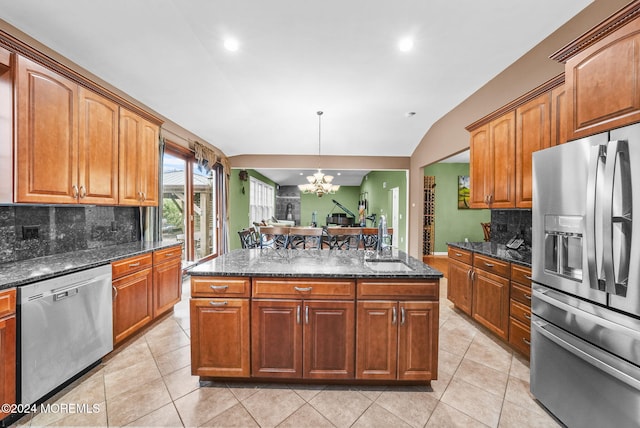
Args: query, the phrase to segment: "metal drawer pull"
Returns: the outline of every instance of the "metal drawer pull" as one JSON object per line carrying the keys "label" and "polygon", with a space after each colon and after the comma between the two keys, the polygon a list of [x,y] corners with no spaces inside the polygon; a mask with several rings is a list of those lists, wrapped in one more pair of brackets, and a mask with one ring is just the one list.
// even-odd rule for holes
{"label": "metal drawer pull", "polygon": [[131,263],[130,262],[129,267],[135,267],[140,266],[141,263],[139,262],[135,262],[137,263]]}
{"label": "metal drawer pull", "polygon": [[173,253],[167,253],[166,252],[165,257],[170,257],[174,255]]}
{"label": "metal drawer pull", "polygon": [[211,301],[209,302],[211,306],[225,306],[229,303],[227,301],[219,302]]}
{"label": "metal drawer pull", "polygon": [[458,257],[462,257],[462,254],[460,253],[456,253],[454,254]]}
{"label": "metal drawer pull", "polygon": [[303,292],[309,292],[311,291],[313,287],[300,287],[294,286],[294,288],[296,291]]}
{"label": "metal drawer pull", "polygon": [[494,264],[490,263],[484,262],[485,266],[488,267],[494,267]]}
{"label": "metal drawer pull", "polygon": [[392,324],[395,325],[397,320],[397,311],[395,305],[392,309]]}
{"label": "metal drawer pull", "polygon": [[523,294],[524,296],[527,300],[531,300],[531,295],[529,294],[525,294],[527,293]]}
{"label": "metal drawer pull", "polygon": [[525,338],[522,338],[522,341],[529,346],[531,345],[530,341]]}
{"label": "metal drawer pull", "polygon": [[524,275],[524,277],[528,280],[532,280],[532,277],[527,275]]}
{"label": "metal drawer pull", "polygon": [[211,285],[210,288],[215,291],[220,291],[228,289],[229,286],[227,285],[222,285],[218,286],[214,285]]}
{"label": "metal drawer pull", "polygon": [[531,316],[530,314],[525,312],[524,314],[523,312],[523,315],[526,319],[531,320]]}

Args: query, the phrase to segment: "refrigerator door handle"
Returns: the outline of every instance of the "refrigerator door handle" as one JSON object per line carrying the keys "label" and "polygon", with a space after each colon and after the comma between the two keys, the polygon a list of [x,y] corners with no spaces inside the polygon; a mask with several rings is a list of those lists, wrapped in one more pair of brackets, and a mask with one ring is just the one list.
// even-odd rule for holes
{"label": "refrigerator door handle", "polygon": [[[607,160],[605,167],[602,212],[603,235],[604,275],[607,293],[625,296],[629,266],[629,257],[631,233],[631,205],[632,201],[628,143],[622,139],[609,142],[606,156]],[[614,238],[614,224],[619,224],[616,228]]]}
{"label": "refrigerator door handle", "polygon": [[604,183],[601,178],[604,173],[607,144],[591,146],[589,157],[589,162],[590,168],[588,172],[587,183],[586,208],[585,219],[586,223],[585,228],[585,234],[587,262],[587,276],[589,279],[589,284],[592,289],[602,290],[605,288],[601,285],[602,271],[602,253],[601,244],[603,233],[601,221],[596,221],[596,215],[597,211],[596,206],[598,199],[602,197],[603,189],[601,189]]}
{"label": "refrigerator door handle", "polygon": [[554,343],[577,357],[601,370],[609,375],[630,386],[637,390],[640,390],[640,374],[637,369],[630,364],[626,367],[622,366],[623,361],[616,358],[594,346],[574,336],[568,334],[551,324],[537,320],[532,320],[532,328]]}

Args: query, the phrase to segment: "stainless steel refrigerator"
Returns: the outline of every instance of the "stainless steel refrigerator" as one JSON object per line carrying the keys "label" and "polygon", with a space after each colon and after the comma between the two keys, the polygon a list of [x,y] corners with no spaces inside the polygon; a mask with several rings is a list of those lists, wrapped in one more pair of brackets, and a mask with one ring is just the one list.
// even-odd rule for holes
{"label": "stainless steel refrigerator", "polygon": [[[533,284],[532,302],[530,384],[533,395],[564,424],[571,427],[640,427],[640,125],[633,125],[574,141],[533,154],[532,266]],[[636,225],[633,221],[634,214],[639,220]]]}

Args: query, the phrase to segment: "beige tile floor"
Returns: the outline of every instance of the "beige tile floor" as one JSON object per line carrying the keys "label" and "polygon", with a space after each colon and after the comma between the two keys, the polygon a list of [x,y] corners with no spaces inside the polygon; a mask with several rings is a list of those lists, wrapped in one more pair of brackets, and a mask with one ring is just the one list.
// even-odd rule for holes
{"label": "beige tile floor", "polygon": [[[440,306],[439,378],[428,386],[405,387],[309,386],[296,385],[211,383],[200,386],[198,378],[190,375],[188,284],[186,280],[183,290],[183,299],[175,308],[174,312],[77,381],[47,401],[51,411],[28,415],[16,422],[19,426],[110,426],[307,427],[553,427],[560,426],[533,399],[529,392],[529,363],[458,311],[443,297]],[[92,412],[74,412],[72,406],[82,410],[82,403],[90,404]],[[446,280],[442,280],[441,295],[446,297]]]}

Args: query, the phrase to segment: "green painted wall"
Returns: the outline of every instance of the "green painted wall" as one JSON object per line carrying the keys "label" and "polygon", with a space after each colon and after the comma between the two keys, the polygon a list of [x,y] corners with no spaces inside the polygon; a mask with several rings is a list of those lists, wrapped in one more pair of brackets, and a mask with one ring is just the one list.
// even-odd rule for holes
{"label": "green painted wall", "polygon": [[491,216],[489,209],[458,209],[457,204],[458,175],[469,175],[469,163],[437,163],[424,168],[424,176],[435,176],[436,187],[435,192],[435,252],[447,252],[446,242],[462,242],[466,237],[470,241],[484,241],[484,236],[480,222],[490,222]]}
{"label": "green painted wall", "polygon": [[[249,180],[242,182],[239,178],[240,169],[232,169],[229,184],[229,239],[230,243],[229,248],[231,250],[241,248],[239,237],[237,232],[245,228],[250,226],[250,221],[249,217],[250,213],[249,207],[250,199],[249,201],[250,185]],[[273,181],[253,170],[247,170],[248,174],[268,184],[277,185]],[[243,185],[245,190],[244,195],[242,192]]]}
{"label": "green painted wall", "polygon": [[[372,171],[364,177],[360,188],[362,193],[366,193],[366,197],[368,201],[368,215],[376,213],[378,222],[382,213],[387,217],[388,227],[392,227],[393,222],[392,215],[392,204],[391,189],[395,187],[399,187],[399,231],[394,231],[393,244],[402,250],[406,251],[407,221],[407,175],[406,171]],[[367,222],[368,227],[371,222]]]}
{"label": "green painted wall", "polygon": [[322,227],[326,225],[326,219],[327,215],[333,212],[338,213],[346,213],[342,209],[334,204],[332,200],[334,199],[351,211],[357,216],[359,192],[360,188],[357,186],[341,186],[339,190],[334,195],[325,195],[319,198],[314,194],[301,194],[301,226],[309,226],[312,219],[312,213],[316,210],[318,226]]}

